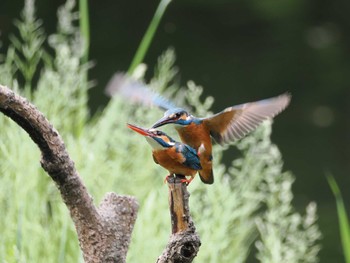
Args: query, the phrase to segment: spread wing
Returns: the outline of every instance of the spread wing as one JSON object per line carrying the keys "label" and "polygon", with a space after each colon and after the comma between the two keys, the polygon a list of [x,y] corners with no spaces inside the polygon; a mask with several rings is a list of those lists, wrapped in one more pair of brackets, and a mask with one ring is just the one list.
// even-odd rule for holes
{"label": "spread wing", "polygon": [[138,103],[142,104],[146,106],[156,106],[164,110],[167,110],[173,108],[177,108],[177,106],[170,101],[160,95],[152,90],[147,86],[141,82],[130,77],[123,73],[116,73],[111,79],[107,85],[105,92],[108,96],[112,97],[117,94],[129,100],[134,103]]}
{"label": "spread wing", "polygon": [[231,142],[240,139],[253,130],[265,120],[269,118],[272,118],[285,109],[288,105],[291,98],[290,94],[283,94],[276,97],[255,102],[247,103],[227,108],[223,111],[211,117],[204,119],[203,120],[209,129],[212,136],[218,143],[223,144]]}
{"label": "spread wing", "polygon": [[196,151],[191,147],[185,144],[181,144],[179,143],[177,147],[177,151],[182,153],[185,159],[186,160],[182,163],[186,166],[192,169],[199,170],[201,170],[202,169],[199,158]]}

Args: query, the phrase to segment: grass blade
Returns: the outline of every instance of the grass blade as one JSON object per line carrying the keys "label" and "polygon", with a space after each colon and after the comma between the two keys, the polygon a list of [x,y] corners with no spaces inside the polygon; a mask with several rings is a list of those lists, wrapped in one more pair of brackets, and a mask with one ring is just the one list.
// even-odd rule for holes
{"label": "grass blade", "polygon": [[84,40],[84,44],[85,48],[83,57],[82,58],[82,63],[84,64],[88,62],[89,50],[90,38],[89,21],[88,4],[87,0],[80,0],[79,2],[80,16],[80,33]]}
{"label": "grass blade", "polygon": [[66,248],[67,239],[68,223],[68,218],[65,218],[61,233],[61,237],[59,249],[59,254],[58,261],[59,263],[63,263],[65,262],[66,252],[65,254]]}
{"label": "grass blade", "polygon": [[331,189],[335,197],[336,201],[338,217],[339,218],[340,232],[342,244],[345,260],[346,263],[350,263],[350,229],[349,222],[345,207],[341,193],[339,188],[333,176],[327,176],[327,179]]}
{"label": "grass blade", "polygon": [[134,70],[143,60],[158,27],[161,19],[168,5],[171,1],[172,0],[161,0],[155,13],[145,34],[138,48],[130,66],[128,70],[128,74],[132,74]]}

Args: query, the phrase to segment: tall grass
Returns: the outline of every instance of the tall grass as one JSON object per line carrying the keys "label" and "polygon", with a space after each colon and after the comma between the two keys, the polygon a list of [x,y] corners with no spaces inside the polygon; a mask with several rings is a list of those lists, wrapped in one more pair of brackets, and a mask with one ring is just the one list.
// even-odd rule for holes
{"label": "tall grass", "polygon": [[80,32],[84,42],[85,49],[82,58],[82,63],[84,64],[88,62],[89,51],[90,39],[89,19],[89,13],[88,4],[87,0],[79,0],[79,16]]}
{"label": "tall grass", "polygon": [[350,226],[349,221],[342,196],[338,185],[333,176],[329,175],[327,177],[328,182],[335,197],[336,201],[337,210],[340,229],[340,233],[343,251],[346,263],[350,263]]}
{"label": "tall grass", "polygon": [[132,74],[135,69],[139,64],[143,62],[144,56],[145,56],[152,41],[155,33],[159,25],[161,19],[164,14],[167,7],[171,1],[172,0],[161,0],[156,11],[144,36],[142,39],[140,44],[131,63],[130,68],[129,68],[127,73]]}
{"label": "tall grass", "polygon": [[[133,106],[116,96],[103,111],[90,118],[87,102],[89,83],[86,77],[88,65],[82,62],[84,50],[79,28],[75,27],[74,1],[70,0],[58,10],[58,25],[56,33],[47,38],[41,27],[28,28],[28,23],[39,23],[35,17],[33,1],[27,0],[19,26],[20,35],[16,37],[16,42],[9,47],[0,64],[0,82],[9,86],[28,97],[49,119],[61,134],[82,178],[97,205],[105,193],[109,191],[136,196],[141,204],[128,255],[128,262],[154,262],[165,246],[170,233],[170,221],[167,204],[167,188],[162,181],[167,172],[153,162],[149,146],[143,139],[127,130],[125,123],[130,122],[148,126],[163,114],[160,110]],[[221,163],[222,147],[214,146],[214,170],[216,182],[210,187],[196,180],[189,186],[191,211],[202,240],[202,246],[195,262],[245,262],[256,245],[258,260],[262,262],[317,262],[318,242],[320,235],[316,222],[316,208],[314,204],[309,205],[304,216],[297,213],[291,205],[292,197],[291,186],[294,179],[293,174],[283,171],[282,157],[277,147],[270,141],[271,123],[266,122],[256,132],[235,144],[242,154],[227,168]],[[0,262],[82,262],[73,224],[54,184],[39,165],[40,153],[28,136],[15,123],[0,115]],[[160,57],[156,66],[155,75],[149,83],[155,90],[172,96],[182,103],[189,102],[195,113],[203,116],[209,113],[213,98],[201,99],[203,89],[190,80],[184,88],[178,87],[172,78],[176,75],[174,50],[167,50]],[[30,41],[37,36],[41,37],[40,43],[48,42],[55,53],[51,56],[47,55],[42,44],[36,46],[39,57],[35,60],[44,65],[35,84],[28,73],[23,86],[16,77],[26,74],[32,57],[22,56],[26,45],[36,47]],[[164,130],[176,139],[177,135],[167,126]]]}

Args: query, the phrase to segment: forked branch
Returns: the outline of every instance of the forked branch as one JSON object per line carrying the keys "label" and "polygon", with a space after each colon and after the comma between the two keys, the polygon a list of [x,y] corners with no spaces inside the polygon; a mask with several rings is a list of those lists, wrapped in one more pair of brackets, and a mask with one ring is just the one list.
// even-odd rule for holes
{"label": "forked branch", "polygon": [[96,209],[92,199],[77,172],[74,165],[67,152],[63,141],[59,134],[39,110],[25,99],[15,93],[6,87],[0,85],[0,111],[14,121],[25,130],[40,149],[42,154],[41,163],[43,168],[55,182],[61,194],[63,201],[67,205],[76,228],[81,249],[86,262],[125,262],[126,255],[128,248],[132,231],[136,218],[138,207],[137,201],[132,197],[126,196],[122,196],[112,193],[108,193],[105,197],[100,206]]}

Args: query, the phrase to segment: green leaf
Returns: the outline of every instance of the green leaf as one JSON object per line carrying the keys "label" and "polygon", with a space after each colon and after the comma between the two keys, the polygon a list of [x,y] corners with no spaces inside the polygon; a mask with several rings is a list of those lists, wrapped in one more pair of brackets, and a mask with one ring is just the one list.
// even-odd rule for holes
{"label": "green leaf", "polygon": [[343,249],[344,255],[346,262],[346,263],[350,263],[350,229],[349,222],[340,189],[333,176],[329,175],[327,177],[328,182],[336,200],[337,210],[339,220],[340,232]]}
{"label": "green leaf", "polygon": [[128,74],[132,74],[134,70],[143,60],[147,52],[151,42],[158,27],[161,19],[168,5],[171,1],[172,0],[161,0],[161,1],[155,13],[145,34],[138,48],[130,66],[128,70]]}
{"label": "green leaf", "polygon": [[82,59],[83,64],[84,64],[88,62],[89,48],[90,40],[89,21],[88,4],[87,0],[81,0],[79,1],[80,17],[80,28],[81,36],[82,36],[84,40],[84,44],[85,48],[84,53]]}

